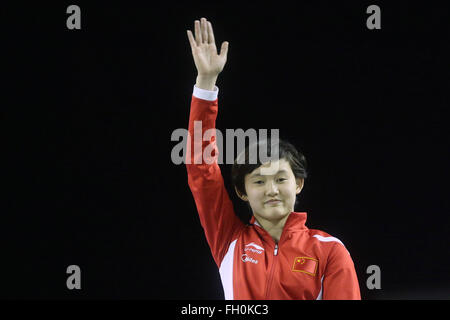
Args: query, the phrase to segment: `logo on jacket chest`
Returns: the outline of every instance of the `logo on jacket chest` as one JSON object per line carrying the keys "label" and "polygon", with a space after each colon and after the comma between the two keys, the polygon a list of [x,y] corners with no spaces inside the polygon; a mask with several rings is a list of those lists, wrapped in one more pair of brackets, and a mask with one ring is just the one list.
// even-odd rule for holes
{"label": "logo on jacket chest", "polygon": [[254,258],[249,255],[251,253],[259,255],[263,253],[264,252],[264,248],[263,247],[258,245],[253,242],[252,242],[248,244],[246,244],[244,250],[244,254],[242,254],[241,259],[244,262],[249,262],[254,264],[258,264],[258,260]]}
{"label": "logo on jacket chest", "polygon": [[258,245],[253,242],[249,243],[250,244],[245,245],[245,247],[244,251],[247,252],[252,252],[257,254],[261,254],[264,250],[264,248]]}
{"label": "logo on jacket chest", "polygon": [[258,264],[258,260],[255,259],[251,257],[246,254],[244,254],[241,256],[241,260],[244,262],[250,262],[256,264]]}

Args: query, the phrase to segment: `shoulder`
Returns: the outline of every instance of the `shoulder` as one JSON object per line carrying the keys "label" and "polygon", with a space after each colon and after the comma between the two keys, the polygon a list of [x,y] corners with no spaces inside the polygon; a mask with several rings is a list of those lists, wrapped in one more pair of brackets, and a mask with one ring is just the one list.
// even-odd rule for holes
{"label": "shoulder", "polygon": [[319,230],[309,229],[310,240],[313,246],[317,251],[326,261],[327,268],[353,268],[353,261],[350,253],[345,246],[343,242],[339,239],[323,231]]}
{"label": "shoulder", "polygon": [[315,229],[309,229],[309,234],[312,239],[316,239],[315,240],[325,244],[329,244],[334,245],[332,244],[338,243],[343,246],[345,247],[342,241],[339,239],[323,231]]}
{"label": "shoulder", "polygon": [[320,248],[322,252],[326,253],[326,255],[340,254],[349,253],[344,244],[340,239],[329,234],[323,231],[314,229],[308,229],[309,233],[310,239],[314,246]]}

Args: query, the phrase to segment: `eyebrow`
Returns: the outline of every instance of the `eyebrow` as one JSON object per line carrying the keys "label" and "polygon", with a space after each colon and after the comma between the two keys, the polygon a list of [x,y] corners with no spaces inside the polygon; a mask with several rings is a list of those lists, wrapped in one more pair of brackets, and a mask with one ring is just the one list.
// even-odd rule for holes
{"label": "eyebrow", "polygon": [[[266,175],[262,175],[259,173],[255,173],[251,174],[249,178],[258,177],[264,176]],[[287,171],[283,169],[281,170],[280,170],[274,175],[277,175],[281,173],[287,173]]]}

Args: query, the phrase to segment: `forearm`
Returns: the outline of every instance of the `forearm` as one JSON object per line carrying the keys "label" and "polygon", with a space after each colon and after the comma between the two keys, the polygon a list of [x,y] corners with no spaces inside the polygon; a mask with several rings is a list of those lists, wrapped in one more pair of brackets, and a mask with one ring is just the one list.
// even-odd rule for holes
{"label": "forearm", "polygon": [[[186,163],[197,164],[202,164],[198,169],[202,168],[208,171],[205,160],[204,152],[208,145],[217,143],[205,138],[209,141],[204,141],[204,135],[206,131],[211,131],[215,129],[215,125],[218,109],[218,99],[213,97],[218,93],[210,95],[212,97],[206,97],[210,91],[199,92],[201,88],[196,87],[192,97],[189,119],[188,131],[190,138],[188,141],[189,146],[188,149],[188,157],[192,160]],[[205,95],[205,98],[209,98],[211,100],[206,100],[200,96]],[[212,164],[216,165],[218,164],[214,163]]]}

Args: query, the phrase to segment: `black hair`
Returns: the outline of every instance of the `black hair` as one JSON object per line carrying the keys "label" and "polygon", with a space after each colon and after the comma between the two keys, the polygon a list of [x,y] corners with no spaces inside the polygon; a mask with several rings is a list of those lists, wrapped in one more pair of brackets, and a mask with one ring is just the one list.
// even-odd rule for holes
{"label": "black hair", "polygon": [[[272,157],[272,150],[277,151],[272,147],[277,146],[270,142],[270,138],[266,140],[260,140],[255,144],[246,146],[245,149],[235,160],[231,170],[232,182],[234,186],[241,195],[246,195],[245,184],[245,176],[263,164],[261,160],[259,152],[253,152],[256,157],[256,161],[249,161],[250,155],[250,150],[254,150],[264,147],[266,148],[268,157]],[[278,159],[284,159],[289,163],[294,175],[296,179],[300,178],[307,179],[307,162],[305,157],[301,152],[296,149],[294,145],[284,140],[278,139],[274,143],[278,143]]]}

